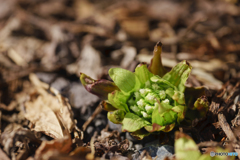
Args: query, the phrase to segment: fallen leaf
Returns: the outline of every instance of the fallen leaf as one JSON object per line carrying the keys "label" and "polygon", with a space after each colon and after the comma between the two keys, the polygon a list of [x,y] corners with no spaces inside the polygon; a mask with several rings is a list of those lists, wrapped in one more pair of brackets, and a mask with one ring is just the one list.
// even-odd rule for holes
{"label": "fallen leaf", "polygon": [[56,114],[56,117],[59,122],[59,124],[61,127],[63,133],[63,137],[62,138],[49,141],[44,141],[41,145],[37,150],[34,157],[37,160],[41,160],[39,159],[45,160],[46,158],[46,160],[53,156],[61,154],[67,154],[71,151],[72,147],[72,141],[71,136],[68,131],[64,126],[62,122],[61,122],[63,118],[60,114]]}
{"label": "fallen leaf", "polygon": [[32,129],[38,132],[42,132],[51,137],[56,138],[63,138],[63,132],[61,128],[61,126],[57,118],[56,114],[60,114],[64,118],[62,122],[65,127],[67,128],[69,133],[72,132],[73,128],[75,127],[75,123],[73,119],[73,115],[70,104],[69,104],[67,99],[61,96],[58,91],[51,87],[49,91],[52,91],[54,95],[51,94],[47,92],[48,86],[48,84],[44,83],[39,80],[35,74],[30,74],[30,79],[33,84],[34,84],[35,88],[35,92],[32,93],[29,101],[25,102],[25,107],[26,111],[25,114],[25,118],[27,119],[33,124]]}
{"label": "fallen leaf", "polygon": [[[26,146],[29,143],[31,143],[38,147],[41,143],[41,140],[37,139],[32,131],[29,130],[24,128],[23,129],[21,125],[14,123],[10,123],[5,129],[1,136],[1,143],[4,147],[4,151],[9,155],[11,155],[12,149],[13,148],[17,146],[17,141],[18,142],[20,142],[21,145],[22,143],[25,147],[23,150],[27,148],[29,148],[29,146]],[[32,147],[29,149],[33,150],[36,148]],[[18,143],[18,145],[20,144]],[[25,151],[27,151],[26,149]]]}

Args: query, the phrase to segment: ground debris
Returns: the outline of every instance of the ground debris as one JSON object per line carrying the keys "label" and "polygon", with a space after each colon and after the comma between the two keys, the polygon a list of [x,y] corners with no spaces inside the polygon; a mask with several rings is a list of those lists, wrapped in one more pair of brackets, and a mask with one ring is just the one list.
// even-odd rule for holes
{"label": "ground debris", "polygon": [[[209,110],[206,117],[200,119],[196,119],[188,125],[179,126],[175,129],[190,135],[198,145],[201,152],[209,153],[217,147],[227,148],[240,154],[239,147],[240,133],[240,39],[240,6],[238,0],[227,0],[223,1],[209,0],[156,1],[152,0],[131,1],[91,0],[48,0],[42,1],[20,0],[0,0],[0,133],[1,137],[0,146],[0,159],[6,160],[39,159],[49,160],[106,159],[118,159],[122,160],[133,159],[132,154],[138,150],[136,146],[145,147],[151,143],[174,145],[173,132],[149,137],[141,141],[137,140],[123,132],[119,133],[108,129],[107,113],[99,107],[100,98],[89,94],[79,80],[80,71],[95,79],[104,79],[111,80],[108,74],[110,68],[119,67],[134,71],[135,67],[141,62],[149,63],[152,57],[152,50],[157,41],[161,41],[163,45],[162,61],[164,66],[168,71],[180,61],[186,60],[194,67],[186,84],[187,88],[205,86],[206,97],[201,97],[205,102],[209,102]],[[144,151],[139,154],[140,159],[152,159],[148,151]]]}

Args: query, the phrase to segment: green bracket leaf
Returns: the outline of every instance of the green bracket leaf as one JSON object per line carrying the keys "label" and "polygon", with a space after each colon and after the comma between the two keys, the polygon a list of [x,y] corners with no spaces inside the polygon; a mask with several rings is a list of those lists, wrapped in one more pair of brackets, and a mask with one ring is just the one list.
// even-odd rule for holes
{"label": "green bracket leaf", "polygon": [[127,113],[124,118],[122,124],[123,124],[122,129],[125,133],[125,131],[132,132],[134,132],[144,127],[145,126],[150,125],[150,123],[142,118],[138,116],[135,114],[131,113]]}
{"label": "green bracket leaf", "polygon": [[139,80],[136,75],[132,72],[121,68],[112,68],[109,70],[109,74],[112,79],[119,88],[124,94],[128,95],[132,92],[133,92],[137,89],[139,89],[141,85]]}
{"label": "green bracket leaf", "polygon": [[145,83],[146,82],[150,80],[150,78],[154,76],[155,75],[150,72],[149,71],[146,64],[141,64],[137,66],[135,70],[135,75],[137,76],[141,83],[141,87],[143,87]]}
{"label": "green bracket leaf", "polygon": [[179,63],[169,72],[167,73],[163,76],[163,79],[168,81],[172,84],[177,87],[179,91],[184,92],[185,88],[185,85],[186,81],[188,78],[192,68],[190,64],[186,61],[183,61]]}

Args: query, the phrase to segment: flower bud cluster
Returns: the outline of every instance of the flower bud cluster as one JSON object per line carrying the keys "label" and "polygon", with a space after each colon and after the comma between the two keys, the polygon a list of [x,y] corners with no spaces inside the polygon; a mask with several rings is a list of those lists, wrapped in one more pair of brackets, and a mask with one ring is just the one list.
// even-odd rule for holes
{"label": "flower bud cluster", "polygon": [[174,101],[170,97],[166,91],[167,88],[163,87],[162,88],[160,84],[157,83],[152,80],[146,82],[144,87],[135,92],[134,93],[130,99],[128,101],[128,105],[132,112],[133,112],[139,116],[145,118],[143,119],[148,119],[150,120],[152,116],[152,113],[156,107],[163,103],[167,104],[172,105]]}

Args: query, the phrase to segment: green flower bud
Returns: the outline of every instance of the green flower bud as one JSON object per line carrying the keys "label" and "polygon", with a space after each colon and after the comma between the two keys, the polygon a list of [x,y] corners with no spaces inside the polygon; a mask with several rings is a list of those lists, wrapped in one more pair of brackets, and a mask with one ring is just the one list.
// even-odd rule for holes
{"label": "green flower bud", "polygon": [[140,89],[139,91],[141,96],[144,97],[149,93],[151,92],[151,90],[147,88],[145,89]]}
{"label": "green flower bud", "polygon": [[151,118],[151,116],[145,112],[143,111],[141,111],[141,115],[142,114],[144,118]]}
{"label": "green flower bud", "polygon": [[140,93],[138,92],[134,92],[134,97],[136,98],[136,102],[137,101],[141,99]]}
{"label": "green flower bud", "polygon": [[161,102],[164,104],[169,104],[170,100],[169,102],[169,99],[165,99]]}
{"label": "green flower bud", "polygon": [[153,105],[156,101],[157,97],[154,93],[148,93],[146,97],[145,96],[145,100],[149,103]]}
{"label": "green flower bud", "polygon": [[[119,84],[124,86],[118,86],[121,91],[122,87],[124,90],[123,94],[128,98],[127,103],[130,110],[125,117],[123,121],[123,130],[132,132],[134,127],[134,131],[139,132],[137,131],[144,127],[148,132],[161,131],[168,131],[172,130],[175,125],[175,123],[179,123],[184,117],[186,109],[184,95],[183,91],[185,82],[192,68],[185,61],[180,64],[176,66],[178,68],[173,68],[172,71],[163,76],[162,78],[153,74],[149,72],[145,65],[136,68],[135,73],[135,77],[127,71],[123,69],[116,69],[118,70],[111,69],[109,73],[114,82],[117,80]],[[118,101],[114,101],[118,103],[119,108],[125,108],[120,106],[124,105]],[[125,74],[130,76],[126,76],[126,80],[121,76]],[[134,86],[132,83],[128,86],[129,81],[135,82]],[[150,123],[154,126],[149,126]],[[118,73],[122,73],[119,76]]]}
{"label": "green flower bud", "polygon": [[145,109],[148,114],[151,114],[153,111],[155,107],[153,106],[147,105],[146,104]]}
{"label": "green flower bud", "polygon": [[[81,81],[88,91],[90,91],[98,95],[101,94],[101,89],[103,90],[105,95],[103,96],[108,98],[108,104],[103,105],[103,107],[114,112],[108,112],[108,118],[115,123],[122,123],[122,130],[132,132],[142,138],[152,132],[161,131],[168,132],[172,130],[175,125],[180,123],[184,119],[187,108],[185,101],[185,83],[189,75],[192,68],[188,62],[184,61],[176,65],[170,72],[166,73],[166,70],[162,67],[161,60],[161,46],[159,42],[154,49],[154,57],[149,67],[149,71],[145,64],[141,64],[136,68],[134,73],[130,71],[120,68],[111,68],[109,71],[109,75],[114,82],[106,81],[95,81],[84,75],[81,75]],[[205,107],[207,103],[199,100],[196,104],[196,108],[203,106]],[[104,86],[108,87],[106,90]],[[204,111],[207,111],[203,107]]]}
{"label": "green flower bud", "polygon": [[137,104],[140,109],[141,107],[141,110],[144,110],[146,104],[144,100],[143,99],[139,99],[141,100],[137,101]]}
{"label": "green flower bud", "polygon": [[130,109],[138,115],[141,115],[141,111],[140,108],[138,108],[135,104],[134,106],[130,106]]}
{"label": "green flower bud", "polygon": [[165,99],[166,98],[166,94],[164,90],[160,90],[159,93],[160,100],[161,99]]}

